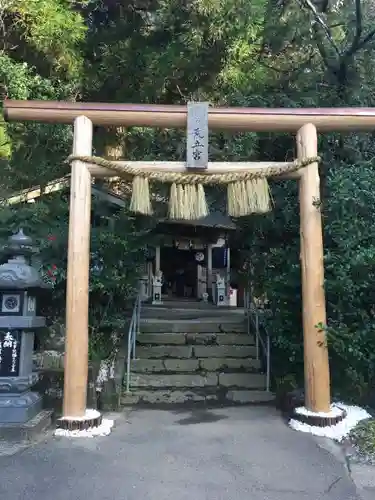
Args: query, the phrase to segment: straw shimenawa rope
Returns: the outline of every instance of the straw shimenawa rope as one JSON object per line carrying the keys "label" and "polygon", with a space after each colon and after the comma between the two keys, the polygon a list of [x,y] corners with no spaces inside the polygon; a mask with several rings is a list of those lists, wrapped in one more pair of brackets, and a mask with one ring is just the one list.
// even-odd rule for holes
{"label": "straw shimenawa rope", "polygon": [[104,167],[116,172],[119,176],[132,177],[142,177],[151,180],[164,183],[190,184],[217,185],[217,184],[226,185],[233,182],[274,177],[288,173],[294,172],[312,163],[320,162],[320,157],[313,157],[295,161],[285,166],[279,167],[264,167],[260,170],[255,172],[250,171],[217,173],[213,174],[202,171],[198,173],[183,172],[173,172],[161,170],[148,170],[144,168],[139,168],[128,165],[124,162],[120,164],[116,162],[93,156],[75,156],[73,155],[68,157],[67,162],[80,161]]}
{"label": "straw shimenawa rope", "polygon": [[267,179],[296,171],[312,163],[321,161],[319,157],[313,157],[295,161],[288,165],[280,167],[265,167],[255,172],[250,170],[239,172],[212,173],[202,172],[197,173],[185,172],[180,173],[161,170],[150,170],[134,167],[125,163],[119,163],[93,156],[69,156],[67,162],[79,161],[104,167],[127,179],[133,179],[133,187],[130,207],[132,211],[148,215],[152,214],[149,183],[151,181],[171,184],[169,203],[169,218],[176,219],[194,220],[204,217],[209,214],[204,189],[205,185],[227,185],[227,202],[228,214],[234,217],[244,216],[253,213],[264,213],[270,211],[272,203]]}

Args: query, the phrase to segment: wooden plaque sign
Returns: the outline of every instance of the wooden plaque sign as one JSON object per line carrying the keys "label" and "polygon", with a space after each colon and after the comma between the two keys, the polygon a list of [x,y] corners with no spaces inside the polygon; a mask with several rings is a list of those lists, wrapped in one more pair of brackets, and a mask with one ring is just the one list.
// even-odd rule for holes
{"label": "wooden plaque sign", "polygon": [[208,103],[204,102],[200,103],[196,102],[189,102],[187,108],[187,140],[186,163],[188,169],[207,169],[208,163]]}

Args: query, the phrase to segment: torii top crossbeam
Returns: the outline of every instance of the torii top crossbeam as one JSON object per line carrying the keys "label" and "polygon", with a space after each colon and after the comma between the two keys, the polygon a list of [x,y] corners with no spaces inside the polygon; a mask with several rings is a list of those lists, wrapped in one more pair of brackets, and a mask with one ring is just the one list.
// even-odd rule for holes
{"label": "torii top crossbeam", "polygon": [[[154,105],[120,104],[49,101],[5,100],[3,110],[5,119],[11,121],[30,121],[71,124],[78,116],[83,115],[90,119],[94,125],[113,126],[134,126],[176,128],[185,128],[187,121],[187,107],[180,105]],[[295,132],[306,123],[311,123],[321,132],[331,132],[367,131],[375,129],[375,108],[239,108],[209,107],[208,122],[210,130],[219,129],[225,130],[262,132],[266,131],[283,132]]]}

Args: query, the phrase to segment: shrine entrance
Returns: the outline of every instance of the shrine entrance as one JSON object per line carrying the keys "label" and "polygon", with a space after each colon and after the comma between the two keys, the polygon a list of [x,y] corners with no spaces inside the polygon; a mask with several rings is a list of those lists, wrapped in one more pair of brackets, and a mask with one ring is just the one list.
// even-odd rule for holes
{"label": "shrine entrance", "polygon": [[193,299],[197,299],[197,262],[195,258],[196,252],[190,248],[179,248],[175,246],[173,247],[161,247],[160,252],[160,267],[163,274],[164,281],[162,289],[162,297],[188,298]]}
{"label": "shrine entrance", "polygon": [[[212,108],[206,103],[190,103],[186,106],[173,106],[6,100],[3,104],[5,120],[74,124],[74,134],[71,179],[70,218],[68,257],[66,318],[66,343],[63,418],[67,421],[81,423],[86,414],[88,367],[88,318],[91,190],[92,176],[99,177],[120,176],[133,179],[131,209],[144,214],[152,213],[150,198],[149,181],[170,183],[169,215],[173,220],[201,218],[208,214],[208,206],[205,198],[204,187],[211,184],[226,186],[228,214],[235,217],[269,210],[270,206],[267,178],[280,179],[293,179],[299,182],[300,204],[300,230],[305,383],[305,406],[323,421],[331,405],[328,348],[325,334],[326,316],[324,285],[323,250],[320,192],[318,145],[318,132],[367,130],[372,131],[375,127],[375,108],[284,109],[234,108]],[[92,156],[93,125],[101,126],[187,128],[187,162],[110,161]],[[226,130],[256,132],[290,132],[296,135],[297,160],[286,162],[208,162],[208,128]]]}
{"label": "shrine entrance", "polygon": [[[160,246],[155,249],[155,257],[152,263],[152,274],[157,275],[161,270],[163,282],[162,291],[162,299],[173,298],[187,299],[200,301],[204,300],[215,303],[217,292],[215,288],[217,276],[221,276],[225,282],[224,286],[229,290],[231,281],[231,235],[236,231],[237,227],[230,217],[219,211],[213,211],[207,216],[197,220],[161,220],[154,231],[161,240]],[[149,280],[148,289],[152,289],[152,284]]]}

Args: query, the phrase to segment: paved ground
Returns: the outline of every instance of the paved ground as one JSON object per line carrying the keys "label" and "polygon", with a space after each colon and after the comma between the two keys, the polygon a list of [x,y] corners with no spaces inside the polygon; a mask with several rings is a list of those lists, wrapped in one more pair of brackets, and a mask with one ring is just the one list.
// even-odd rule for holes
{"label": "paved ground", "polygon": [[358,500],[356,489],[349,477],[343,464],[311,437],[291,430],[284,425],[277,413],[270,409],[243,407],[191,412],[150,410],[136,410],[119,419],[113,433],[106,438],[84,439],[50,438],[39,444],[10,456],[0,456],[0,500],[7,500],[234,500]]}
{"label": "paved ground", "polygon": [[363,500],[375,500],[375,470],[374,466],[362,464],[355,464],[351,463],[350,466],[351,475],[355,482]]}

